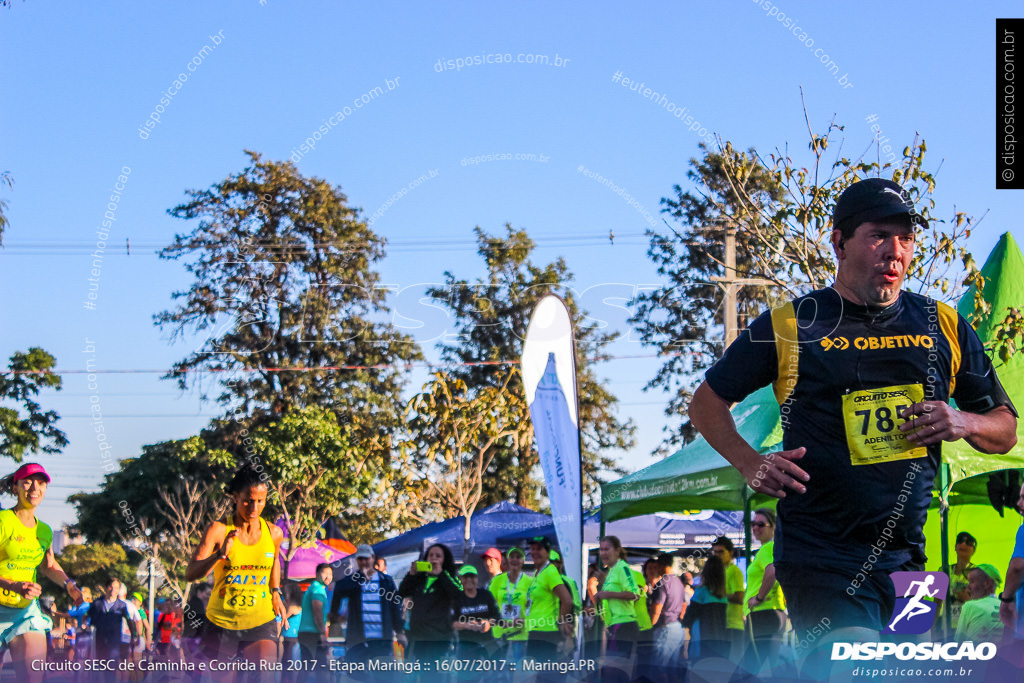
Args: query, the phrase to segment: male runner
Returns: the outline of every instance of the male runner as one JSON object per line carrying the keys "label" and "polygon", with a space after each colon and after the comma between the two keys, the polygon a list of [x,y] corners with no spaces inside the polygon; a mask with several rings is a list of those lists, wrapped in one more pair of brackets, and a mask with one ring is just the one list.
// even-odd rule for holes
{"label": "male runner", "polygon": [[[743,474],[750,487],[779,498],[775,550],[776,575],[787,599],[792,623],[800,635],[827,615],[836,640],[874,640],[892,613],[896,594],[888,573],[897,570],[924,570],[924,525],[942,442],[964,439],[982,453],[1006,453],[1016,442],[1016,413],[972,328],[950,306],[901,289],[914,252],[915,224],[924,223],[903,189],[892,181],[875,178],[857,182],[844,191],[834,208],[831,240],[838,263],[835,285],[799,298],[756,319],[729,348],[695,393],[688,414],[709,443]],[[739,436],[728,408],[766,384],[773,384],[780,405],[784,450],[762,456]]]}

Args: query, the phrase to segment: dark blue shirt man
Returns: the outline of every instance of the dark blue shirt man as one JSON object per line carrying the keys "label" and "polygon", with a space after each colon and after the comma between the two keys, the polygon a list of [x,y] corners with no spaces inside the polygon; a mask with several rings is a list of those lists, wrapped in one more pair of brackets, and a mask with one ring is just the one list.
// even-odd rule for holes
{"label": "dark blue shirt man", "polygon": [[348,598],[346,637],[346,659],[350,661],[389,660],[393,658],[393,642],[395,638],[405,647],[408,643],[402,629],[401,600],[393,577],[375,570],[373,549],[368,545],[359,545],[356,554],[357,570],[341,577],[335,582],[331,610],[332,617],[337,619],[342,598]]}
{"label": "dark blue shirt man", "polygon": [[117,597],[121,586],[120,580],[112,576],[105,585],[104,596],[93,601],[88,611],[88,617],[95,630],[96,660],[120,660],[122,656],[122,641],[122,621],[126,623],[133,639],[137,637],[134,622],[130,616],[127,604]]}
{"label": "dark blue shirt man", "polygon": [[[948,305],[900,289],[914,254],[915,224],[923,222],[904,189],[892,181],[875,178],[853,184],[840,195],[833,216],[832,244],[838,263],[835,285],[806,295],[757,318],[709,371],[690,404],[690,419],[711,445],[739,470],[753,489],[779,498],[774,565],[799,637],[827,615],[836,640],[875,640],[891,614],[896,598],[889,572],[924,569],[923,525],[943,442],[964,439],[982,453],[1005,453],[1016,443],[1016,411],[1002,388],[973,328]],[[763,456],[739,436],[728,408],[766,384],[773,384],[783,422],[783,450]]]}

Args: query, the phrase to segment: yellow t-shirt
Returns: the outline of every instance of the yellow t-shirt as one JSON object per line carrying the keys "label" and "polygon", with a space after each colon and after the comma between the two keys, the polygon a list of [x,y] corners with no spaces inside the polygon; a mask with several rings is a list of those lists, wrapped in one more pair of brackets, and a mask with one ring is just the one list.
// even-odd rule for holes
{"label": "yellow t-shirt", "polygon": [[[527,593],[532,582],[532,578],[524,573],[520,574],[518,581],[514,584],[510,583],[508,573],[501,573],[491,581],[489,588],[497,603],[502,619],[508,620],[521,619],[525,618],[525,609],[527,597]],[[495,638],[499,638],[506,633],[514,633],[506,638],[508,640],[527,640],[527,631],[525,626],[519,629],[511,628],[503,628],[495,626],[492,630]]]}
{"label": "yellow t-shirt", "polygon": [[[652,623],[650,618],[645,597],[641,597],[634,602],[634,609],[638,626],[640,631],[646,631],[652,629]],[[634,580],[638,588],[646,584],[644,577],[639,571],[631,570]]]}
{"label": "yellow t-shirt", "polygon": [[[641,592],[633,573],[626,561],[620,559],[609,570],[601,590],[608,592],[630,592],[639,596]],[[627,600],[615,598],[603,600],[603,615],[606,625],[611,626],[623,623],[638,622],[637,608],[634,603],[641,600]]]}
{"label": "yellow t-shirt", "polygon": [[[762,583],[765,571],[768,565],[773,564],[774,546],[774,541],[769,541],[761,547],[748,567],[747,574],[747,585],[743,605],[744,615],[749,614],[748,601],[757,595]],[[768,593],[764,602],[759,604],[753,611],[773,610],[786,610],[786,605],[780,585],[776,582]]]}
{"label": "yellow t-shirt", "polygon": [[[729,598],[737,591],[744,593],[744,579],[742,570],[732,562],[726,566],[726,597]],[[727,606],[726,615],[726,625],[727,629],[736,629],[743,630],[744,626],[744,609],[742,604],[734,604],[730,602]]]}
{"label": "yellow t-shirt", "polygon": [[[35,582],[38,568],[52,543],[53,534],[50,527],[37,519],[34,527],[25,526],[11,508],[0,511],[0,576],[11,581],[24,581]],[[13,591],[2,589],[0,593],[0,605],[15,608],[25,608],[31,604],[32,599],[26,598]]]}
{"label": "yellow t-shirt", "polygon": [[526,632],[552,632],[558,630],[560,611],[560,601],[553,591],[558,586],[563,584],[561,577],[556,567],[549,562],[536,573],[527,589],[527,599],[525,604],[526,624]]}
{"label": "yellow t-shirt", "polygon": [[[216,626],[230,630],[244,630],[260,626],[276,619],[269,583],[275,557],[275,547],[268,523],[260,519],[261,536],[254,545],[245,545],[236,537],[229,550],[227,560],[217,562],[214,566],[214,584],[206,614],[208,620]],[[235,528],[232,519],[227,522],[226,534]]]}

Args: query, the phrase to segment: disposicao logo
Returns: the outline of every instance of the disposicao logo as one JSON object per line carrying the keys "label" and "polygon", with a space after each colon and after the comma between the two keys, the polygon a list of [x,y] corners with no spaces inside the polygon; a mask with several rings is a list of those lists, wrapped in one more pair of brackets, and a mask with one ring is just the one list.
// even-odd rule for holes
{"label": "disposicao logo", "polygon": [[881,633],[886,634],[923,634],[933,626],[938,608],[938,601],[945,600],[948,590],[949,578],[944,572],[893,572],[890,576],[895,588],[896,604],[887,626]]}
{"label": "disposicao logo", "polygon": [[995,657],[998,649],[994,643],[987,642],[975,644],[971,641],[942,643],[924,642],[915,643],[869,642],[852,643],[848,642],[836,642],[832,644],[831,661],[850,660],[879,660],[892,655],[902,661],[912,660],[919,661],[958,661],[962,660],[975,661],[987,661]]}

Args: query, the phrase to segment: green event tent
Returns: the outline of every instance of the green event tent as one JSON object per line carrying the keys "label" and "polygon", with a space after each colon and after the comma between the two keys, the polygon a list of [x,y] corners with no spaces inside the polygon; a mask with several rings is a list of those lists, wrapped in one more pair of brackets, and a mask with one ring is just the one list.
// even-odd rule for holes
{"label": "green event tent", "polygon": [[[987,485],[990,472],[1024,467],[1024,420],[1018,420],[1018,444],[1006,454],[980,454],[964,440],[943,445],[944,467],[935,486],[940,493],[935,500],[925,527],[926,545],[929,557],[927,569],[938,569],[947,565],[950,555],[950,539],[962,531],[968,531],[978,539],[977,551],[972,559],[975,564],[989,562],[1004,572],[1013,547],[1015,533],[1021,522],[1019,515],[1011,508],[1005,509],[1002,518],[989,503]],[[983,297],[991,306],[991,313],[975,325],[981,341],[987,342],[994,337],[996,328],[1011,308],[1024,308],[1024,256],[1010,233],[1004,233],[980,270],[985,279]],[[1017,353],[1004,364],[997,359],[993,361],[999,378],[1018,411],[1024,407],[1024,355]],[[958,308],[961,315],[969,319],[973,311],[975,290],[972,286],[961,299]],[[948,500],[949,507],[945,515],[941,514],[941,498]]]}
{"label": "green event tent", "polygon": [[[976,324],[976,331],[983,342],[989,342],[995,335],[995,329],[1004,318],[1009,308],[1024,308],[1024,257],[1010,233],[1004,233],[980,270],[986,281],[983,291],[984,298],[991,306],[991,313]],[[982,455],[975,451],[963,440],[943,446],[943,459],[949,466],[949,481],[945,488],[963,481],[963,485],[955,486],[950,499],[960,498],[960,502],[988,502],[985,490],[986,477],[977,476],[994,471],[1024,467],[1024,421],[1018,421],[1018,443],[1009,453],[1001,455],[992,454]],[[1018,353],[1011,357],[1008,363],[995,362],[996,370],[1004,387],[1018,409],[1024,406],[1024,355]],[[961,299],[958,308],[960,314],[969,320],[973,311],[975,290],[973,285]]]}
{"label": "green event tent", "polygon": [[[676,453],[639,471],[602,486],[602,519],[606,522],[650,513],[705,509],[724,510],[744,510],[751,493],[742,476],[702,438],[698,438]],[[781,441],[781,430],[778,405],[770,386],[762,388],[734,406],[732,410],[739,434],[764,453],[777,448]],[[774,499],[757,494],[756,502],[768,502]]]}
{"label": "green event tent", "polygon": [[[751,546],[750,510],[754,507],[774,507],[777,499],[752,491],[738,472],[702,438],[699,437],[678,452],[637,472],[602,486],[601,537],[606,522],[641,515],[660,512],[680,512],[686,510],[744,510],[745,557],[749,558]],[[733,417],[740,434],[763,454],[779,448],[782,437],[779,409],[771,385],[755,392],[732,408]]]}
{"label": "green event tent", "polygon": [[[740,510],[775,502],[773,498],[753,494],[738,472],[700,437],[667,458],[602,487],[602,518],[607,521],[652,513],[701,509]],[[1011,509],[1002,519],[989,504],[986,486],[989,472],[1024,467],[1024,419],[1018,422],[1018,445],[1006,455],[980,455],[964,441],[943,445],[943,457],[947,464],[935,482],[950,505],[957,507],[950,518],[952,531],[969,530],[979,539],[979,557],[990,558],[1003,567],[1012,547],[1012,536],[1020,521]],[[992,305],[992,313],[976,327],[982,342],[989,340],[1009,307],[1024,307],[1024,258],[1011,235],[1006,232],[990,254],[981,272],[987,278],[983,297]],[[771,387],[764,387],[731,409],[740,434],[763,453],[778,449],[782,443],[778,406]],[[1000,379],[1016,406],[1024,408],[1024,358],[1017,354],[1006,364],[996,364]],[[941,552],[929,551],[929,566],[948,558],[948,534],[941,535],[941,497],[937,495],[925,529],[929,549],[941,547]],[[961,300],[959,312],[967,318],[973,309],[974,291],[972,287]]]}

